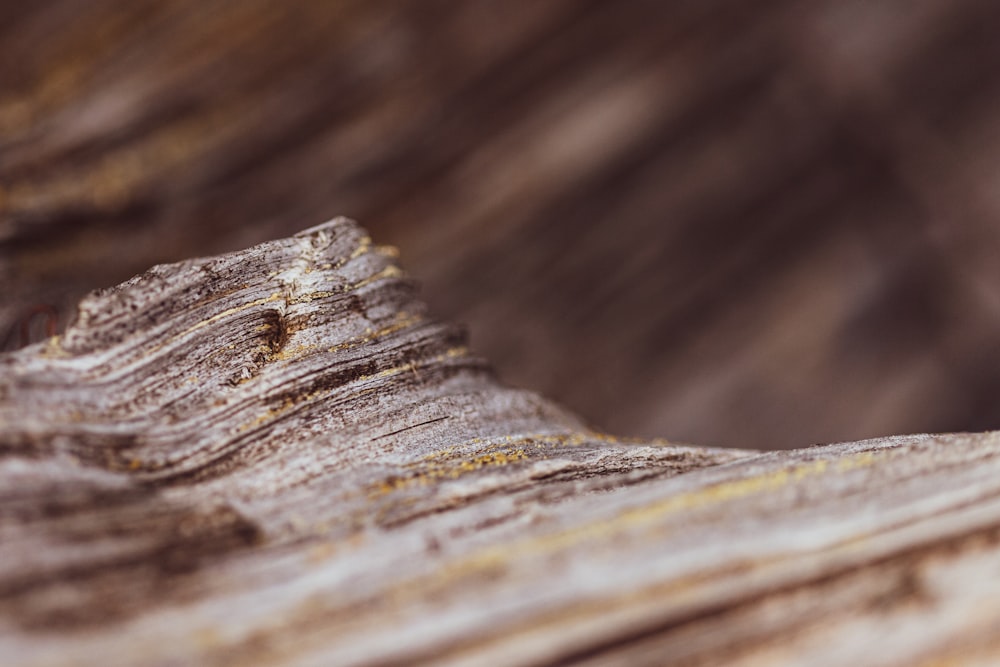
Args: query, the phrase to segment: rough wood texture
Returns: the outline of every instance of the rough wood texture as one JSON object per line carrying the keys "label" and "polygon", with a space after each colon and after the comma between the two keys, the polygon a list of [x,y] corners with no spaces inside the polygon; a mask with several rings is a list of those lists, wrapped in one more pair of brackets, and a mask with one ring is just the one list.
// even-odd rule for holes
{"label": "rough wood texture", "polygon": [[388,248],[375,247],[355,224],[342,219],[232,255],[159,266],[116,288],[88,296],[65,335],[0,357],[0,651],[4,664],[349,664],[508,664],[847,665],[994,664],[1000,656],[1000,438],[996,434],[902,437],[776,453],[625,442],[587,430],[577,419],[533,394],[502,387],[455,328],[429,321]]}
{"label": "rough wood texture", "polygon": [[408,270],[425,284],[434,312],[466,324],[503,379],[549,396],[608,431],[744,447],[777,448],[914,431],[984,430],[1000,427],[1000,186],[1000,4],[994,0],[753,0],[343,0],[336,2],[280,0],[8,0],[0,7],[0,338],[35,304],[58,304],[68,317],[84,293],[121,282],[153,264],[230,251],[291,234],[340,212],[364,221],[375,237],[406,249]]}

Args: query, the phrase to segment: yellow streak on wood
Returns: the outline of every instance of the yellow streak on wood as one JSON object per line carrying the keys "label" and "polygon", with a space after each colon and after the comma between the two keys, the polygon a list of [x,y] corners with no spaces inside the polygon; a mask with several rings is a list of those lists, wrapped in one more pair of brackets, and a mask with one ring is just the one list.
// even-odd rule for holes
{"label": "yellow streak on wood", "polygon": [[373,240],[367,235],[361,237],[358,245],[348,258],[348,261],[355,259],[367,253],[371,247]]}
{"label": "yellow streak on wood", "polygon": [[379,280],[389,278],[400,277],[404,275],[403,271],[396,265],[389,265],[378,272],[351,285],[349,289],[353,291]]}
{"label": "yellow streak on wood", "polygon": [[308,303],[322,299],[339,295],[343,293],[343,290],[320,290],[310,293],[296,296],[288,299],[288,304],[297,304]]}
{"label": "yellow streak on wood", "polygon": [[[171,339],[173,341],[183,337],[191,333],[231,315],[245,310],[281,300],[282,296],[280,292],[275,291],[269,296],[227,309],[195,324]],[[162,345],[155,348],[159,349]]]}
{"label": "yellow streak on wood", "polygon": [[419,315],[413,315],[403,312],[399,312],[396,317],[397,321],[380,329],[362,336],[355,337],[328,348],[328,352],[337,352],[356,347],[363,344],[371,342],[424,321],[423,317]]}
{"label": "yellow streak on wood", "polygon": [[510,463],[527,459],[527,454],[522,448],[512,452],[500,452],[483,454],[469,459],[463,459],[452,465],[435,465],[429,466],[411,476],[391,478],[380,483],[373,490],[383,494],[416,486],[426,486],[447,479],[456,479],[467,474],[484,468],[505,466]]}
{"label": "yellow streak on wood", "polygon": [[[461,576],[494,568],[503,563],[509,563],[513,554],[529,555],[553,552],[573,547],[586,540],[609,536],[627,529],[651,524],[677,512],[691,510],[781,489],[791,481],[797,482],[826,473],[830,468],[830,461],[821,460],[747,478],[723,482],[687,493],[669,497],[649,505],[633,508],[611,517],[560,532],[507,545],[502,548],[492,547],[450,566],[445,576]],[[869,451],[844,458],[837,467],[837,473],[870,466],[884,457]]]}

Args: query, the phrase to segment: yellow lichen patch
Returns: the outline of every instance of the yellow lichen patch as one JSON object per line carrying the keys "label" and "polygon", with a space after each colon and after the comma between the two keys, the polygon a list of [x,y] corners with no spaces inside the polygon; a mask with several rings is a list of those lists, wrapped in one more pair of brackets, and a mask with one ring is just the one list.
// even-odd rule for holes
{"label": "yellow lichen patch", "polygon": [[335,296],[341,293],[339,290],[322,290],[296,296],[288,300],[288,304],[298,304],[307,303]]}
{"label": "yellow lichen patch", "polygon": [[876,457],[874,453],[870,452],[862,452],[856,455],[838,460],[837,465],[837,470],[843,472],[871,465],[876,461]]}
{"label": "yellow lichen patch", "polygon": [[373,379],[381,379],[407,372],[412,372],[416,371],[419,365],[417,362],[409,362],[409,363],[398,366],[388,368],[371,375],[364,375],[357,378],[361,381],[365,381]]}
{"label": "yellow lichen patch", "polygon": [[461,461],[456,469],[447,470],[441,471],[454,479],[464,473],[474,471],[485,467],[506,465],[511,462],[525,459],[526,455],[524,449],[519,449],[512,452],[502,452],[490,453],[478,456],[470,460]]}
{"label": "yellow lichen patch", "polygon": [[369,236],[365,235],[359,241],[358,245],[348,258],[348,260],[353,260],[367,253],[370,249],[372,245],[372,241]]}
{"label": "yellow lichen patch", "polygon": [[55,335],[49,339],[41,355],[47,358],[63,358],[69,356],[67,352],[61,346],[61,335]]}
{"label": "yellow lichen patch", "polygon": [[401,489],[416,483],[412,478],[407,478],[392,476],[382,481],[376,486],[374,490],[381,494],[386,494],[396,490]]}
{"label": "yellow lichen patch", "polygon": [[389,265],[378,272],[351,285],[348,290],[354,291],[379,280],[390,278],[400,277],[404,275],[403,271],[396,265]]}
{"label": "yellow lichen patch", "polygon": [[267,361],[284,361],[300,357],[307,353],[316,349],[317,345],[306,344],[302,344],[285,348],[275,353],[272,353],[267,356]]}
{"label": "yellow lichen patch", "polygon": [[410,327],[424,321],[423,317],[419,315],[415,315],[404,312],[401,312],[396,315],[394,323],[376,331],[366,338],[369,340],[373,340],[396,332]]}
{"label": "yellow lichen patch", "polygon": [[416,466],[428,464],[442,463],[459,459],[461,455],[456,456],[456,452],[461,452],[470,447],[481,445],[486,445],[480,448],[484,455],[489,454],[513,447],[521,447],[520,451],[524,451],[523,447],[554,446],[576,446],[588,441],[615,442],[615,439],[606,439],[599,434],[592,433],[588,431],[556,434],[544,433],[503,436],[492,442],[485,441],[481,438],[476,438],[461,445],[448,447],[423,456],[420,461],[411,465]]}
{"label": "yellow lichen patch", "polygon": [[394,476],[388,478],[379,483],[373,490],[381,494],[416,486],[426,486],[441,481],[458,478],[481,469],[502,466],[528,458],[525,450],[519,449],[514,451],[487,453],[468,459],[461,459],[450,464],[418,464],[412,466],[413,472],[404,477]]}
{"label": "yellow lichen patch", "polygon": [[[421,462],[425,462],[425,463],[438,461],[442,460],[446,460],[452,457],[457,448],[456,446],[450,446],[441,450],[428,454],[421,458]],[[473,442],[479,442],[478,438]]]}

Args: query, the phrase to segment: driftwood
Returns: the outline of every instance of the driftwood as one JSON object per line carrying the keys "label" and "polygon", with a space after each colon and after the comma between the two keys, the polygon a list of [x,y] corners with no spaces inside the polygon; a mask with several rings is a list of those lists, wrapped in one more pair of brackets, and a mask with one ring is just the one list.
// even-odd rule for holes
{"label": "driftwood", "polygon": [[[1000,429],[1000,199],[997,195],[1000,148],[1000,2],[981,0],[792,1],[395,0],[337,2],[270,0],[10,0],[0,3],[0,349],[14,349],[22,319],[40,305],[58,308],[61,328],[85,293],[123,281],[152,265],[226,252],[295,233],[339,211],[363,221],[376,239],[406,249],[407,269],[423,283],[434,313],[464,323],[501,378],[550,397],[608,432],[769,449],[898,433]],[[42,339],[46,320],[35,316],[32,341]]]}
{"label": "driftwood", "polygon": [[159,266],[113,289],[89,295],[64,335],[0,357],[0,652],[4,664],[463,664],[892,665],[996,663],[1000,652],[1000,439],[996,434],[900,437],[774,453],[621,441],[589,430],[574,417],[536,395],[501,386],[455,328],[429,320],[389,249],[375,246],[355,223],[339,219],[289,238],[228,255]]}

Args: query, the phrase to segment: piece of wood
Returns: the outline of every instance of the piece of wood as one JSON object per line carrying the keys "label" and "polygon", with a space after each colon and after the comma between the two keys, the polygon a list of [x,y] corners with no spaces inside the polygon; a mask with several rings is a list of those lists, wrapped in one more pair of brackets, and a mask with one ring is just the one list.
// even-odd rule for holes
{"label": "piece of wood", "polygon": [[[985,0],[793,1],[400,0],[323,2],[176,0],[11,0],[0,3],[0,351],[17,347],[22,321],[40,305],[58,308],[60,329],[86,292],[119,283],[154,264],[235,250],[294,233],[340,212],[362,220],[375,237],[405,249],[408,270],[423,282],[435,313],[468,325],[479,349],[506,380],[553,398],[606,431],[769,449],[914,431],[986,430],[1000,427],[1000,235],[997,175],[1000,171],[1000,3]],[[43,338],[46,321],[40,314],[31,324],[32,341]]]}
{"label": "piece of wood", "polygon": [[429,319],[389,248],[375,246],[356,224],[340,218],[289,238],[228,255],[159,266],[113,289],[88,296],[65,335],[0,356],[0,649],[4,664],[211,665],[292,664],[494,664],[861,665],[993,664],[1000,656],[1000,436],[993,434],[902,437],[773,453],[623,441],[588,430],[576,418],[534,394],[501,386],[455,328]]}

